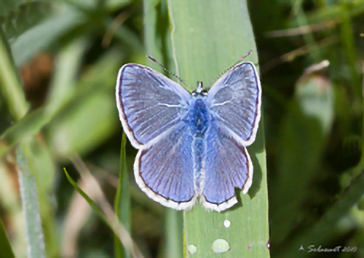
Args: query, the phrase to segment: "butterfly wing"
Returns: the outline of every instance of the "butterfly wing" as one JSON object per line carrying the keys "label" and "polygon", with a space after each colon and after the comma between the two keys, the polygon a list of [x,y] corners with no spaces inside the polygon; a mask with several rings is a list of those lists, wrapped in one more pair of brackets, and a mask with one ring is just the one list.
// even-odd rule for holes
{"label": "butterfly wing", "polygon": [[152,144],[157,138],[177,124],[186,113],[188,108],[188,103],[191,97],[189,93],[178,84],[161,74],[147,67],[136,64],[125,64],[119,71],[116,87],[116,96],[120,119],[126,134],[134,147],[139,149],[146,144]]}
{"label": "butterfly wing", "polygon": [[137,184],[150,198],[168,207],[176,209],[187,209],[193,206],[196,198],[195,194],[193,174],[193,159],[191,155],[192,136],[182,119],[187,113],[191,97],[189,93],[179,85],[166,77],[144,66],[135,64],[126,64],[119,71],[116,88],[116,96],[120,118],[125,132],[134,147],[140,149],[134,162],[134,172]]}
{"label": "butterfly wing", "polygon": [[193,139],[191,134],[186,126],[182,122],[174,127],[171,133],[164,137],[147,149],[143,149],[138,152],[134,166],[134,171],[137,182],[141,189],[152,199],[168,207],[179,210],[192,208],[196,199],[193,172],[193,160],[191,148]]}
{"label": "butterfly wing", "polygon": [[202,203],[205,208],[215,210],[219,212],[229,208],[238,202],[235,196],[234,187],[242,189],[245,194],[251,185],[252,181],[253,166],[249,155],[245,147],[241,145],[234,139],[228,136],[228,132],[223,132],[220,128],[212,124],[206,135],[206,152],[207,154],[205,162],[205,175],[202,200]]}
{"label": "butterfly wing", "polygon": [[211,88],[208,94],[207,100],[207,104],[213,116],[216,120],[216,125],[220,127],[224,127],[229,130],[231,134],[238,142],[244,146],[248,146],[254,142],[256,135],[260,118],[261,94],[261,88],[258,75],[254,64],[250,62],[244,62],[234,67],[217,81]]}
{"label": "butterfly wing", "polygon": [[254,65],[248,61],[235,67],[218,80],[212,87],[208,95],[206,102],[212,117],[210,127],[206,134],[206,148],[205,177],[202,201],[205,208],[221,211],[231,207],[237,202],[234,191],[234,187],[242,189],[246,194],[252,183],[253,167],[250,157],[245,147],[253,142],[255,138],[260,118],[261,90],[259,78]]}

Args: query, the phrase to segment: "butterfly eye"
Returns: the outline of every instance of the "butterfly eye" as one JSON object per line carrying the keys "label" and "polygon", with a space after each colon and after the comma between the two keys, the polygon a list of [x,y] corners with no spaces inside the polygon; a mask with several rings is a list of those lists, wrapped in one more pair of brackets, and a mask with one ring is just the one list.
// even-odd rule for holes
{"label": "butterfly eye", "polygon": [[195,90],[193,91],[192,92],[192,96],[197,96],[196,90]]}
{"label": "butterfly eye", "polygon": [[208,95],[208,91],[206,90],[202,90],[201,93],[203,96],[207,96]]}

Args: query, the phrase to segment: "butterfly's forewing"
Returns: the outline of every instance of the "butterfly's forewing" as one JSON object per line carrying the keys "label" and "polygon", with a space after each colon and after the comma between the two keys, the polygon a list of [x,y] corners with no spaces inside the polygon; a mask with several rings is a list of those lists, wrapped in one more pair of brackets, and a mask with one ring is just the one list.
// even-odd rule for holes
{"label": "butterfly's forewing", "polygon": [[139,149],[143,145],[148,144],[152,144],[157,137],[169,130],[180,121],[187,111],[188,107],[188,102],[191,97],[189,93],[179,85],[161,74],[156,72],[151,69],[141,65],[135,64],[125,64],[119,71],[116,88],[116,96],[120,119],[126,134],[134,147]]}
{"label": "butterfly's forewing", "polygon": [[244,146],[249,146],[255,139],[260,117],[261,95],[261,89],[258,75],[254,64],[250,62],[244,62],[234,67],[218,80],[211,88],[207,98],[207,102],[213,116],[216,120],[216,124],[229,130],[232,136]]}
{"label": "butterfly's forewing", "polygon": [[192,138],[182,119],[188,111],[191,95],[177,83],[145,66],[134,64],[126,64],[120,69],[117,81],[116,96],[120,118],[125,132],[135,148],[140,149],[134,162],[134,173],[139,187],[152,199],[168,207],[176,209],[187,209],[193,206],[196,198],[194,188],[192,150],[191,152]]}
{"label": "butterfly's forewing", "polygon": [[205,174],[205,182],[203,192],[203,205],[207,208],[219,211],[225,210],[233,205],[237,202],[234,192],[234,187],[242,189],[246,194],[252,183],[253,167],[250,157],[245,147],[251,144],[255,139],[256,134],[260,117],[261,95],[261,89],[258,75],[254,65],[249,62],[245,62],[236,66],[229,71],[214,84],[210,90],[206,102],[211,114],[211,118],[210,128],[206,134],[206,151]]}

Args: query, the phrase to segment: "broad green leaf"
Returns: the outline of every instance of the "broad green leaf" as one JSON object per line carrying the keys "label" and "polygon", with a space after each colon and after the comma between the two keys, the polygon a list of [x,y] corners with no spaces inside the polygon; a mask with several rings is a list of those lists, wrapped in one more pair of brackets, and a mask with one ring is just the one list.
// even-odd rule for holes
{"label": "broad green leaf", "polygon": [[[18,147],[17,152],[17,163],[19,167],[18,172],[22,202],[23,210],[25,216],[26,224],[26,232],[27,246],[28,254],[28,258],[41,258],[45,257],[45,248],[44,237],[41,222],[41,217],[38,198],[38,192],[36,183],[36,179],[33,173],[29,170],[28,159],[23,151],[22,147]],[[26,151],[29,153],[29,150]]]}
{"label": "broad green leaf", "polygon": [[0,234],[1,252],[1,257],[4,258],[15,258],[15,257],[10,244],[9,241],[9,240],[6,234],[2,220],[0,220]]}
{"label": "broad green leaf", "polygon": [[[120,168],[119,179],[116,196],[115,197],[114,207],[115,213],[120,222],[124,225],[126,230],[131,233],[131,214],[129,186],[128,173],[126,162],[126,153],[125,148],[127,140],[125,135],[123,132],[122,138],[120,154]],[[119,239],[117,236],[114,236],[115,250],[115,258],[122,258],[124,257],[129,258],[131,254],[124,249],[123,249]]]}
{"label": "broad green leaf", "polygon": [[[236,62],[239,58],[250,50],[254,52],[246,59],[257,64],[257,53],[252,29],[245,0],[215,1],[185,1],[169,0],[168,4],[171,27],[172,54],[177,73],[186,81],[193,85],[187,90],[194,90],[196,80],[204,81],[206,86],[219,74]],[[244,195],[239,191],[239,204],[223,213],[205,211],[198,203],[192,211],[184,212],[185,257],[269,257],[268,210],[268,204],[263,124],[262,118],[256,142],[248,148],[254,165],[254,171],[253,184],[248,194]],[[212,251],[213,247],[216,252],[229,250],[225,253],[217,254]],[[230,222],[230,228],[223,225]],[[191,255],[191,248],[197,252]],[[227,243],[230,248],[224,249]]]}

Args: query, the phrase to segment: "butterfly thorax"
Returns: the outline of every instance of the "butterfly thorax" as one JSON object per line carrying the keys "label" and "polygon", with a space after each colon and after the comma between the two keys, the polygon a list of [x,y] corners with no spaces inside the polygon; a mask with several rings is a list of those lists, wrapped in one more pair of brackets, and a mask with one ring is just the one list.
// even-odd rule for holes
{"label": "butterfly thorax", "polygon": [[190,110],[185,120],[185,121],[188,125],[190,129],[192,134],[194,137],[203,138],[206,131],[208,127],[209,119],[209,114],[205,103],[203,99],[199,98],[195,99],[193,98],[191,103]]}

